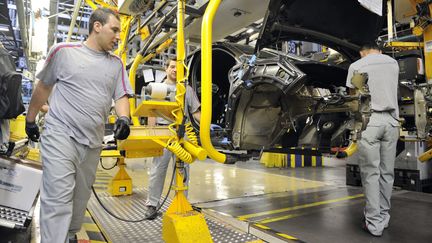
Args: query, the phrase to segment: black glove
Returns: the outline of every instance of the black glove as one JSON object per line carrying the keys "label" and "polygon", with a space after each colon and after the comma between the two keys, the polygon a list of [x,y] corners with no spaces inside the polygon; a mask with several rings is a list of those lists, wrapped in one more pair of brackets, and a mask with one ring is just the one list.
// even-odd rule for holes
{"label": "black glove", "polygon": [[25,130],[27,135],[29,139],[37,143],[40,136],[39,128],[38,127],[34,121],[32,122],[30,122],[26,121],[26,123]]}
{"label": "black glove", "polygon": [[129,136],[130,132],[129,123],[130,125],[130,120],[129,118],[125,116],[120,116],[116,121],[114,127],[114,137],[119,140],[123,140],[127,138]]}

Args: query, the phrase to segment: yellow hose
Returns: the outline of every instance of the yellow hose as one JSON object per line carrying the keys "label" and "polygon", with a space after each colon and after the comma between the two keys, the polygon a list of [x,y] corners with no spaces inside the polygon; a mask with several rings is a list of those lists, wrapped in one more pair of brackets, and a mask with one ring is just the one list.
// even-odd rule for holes
{"label": "yellow hose", "polygon": [[338,152],[336,156],[338,158],[344,158],[348,157],[352,155],[357,151],[358,147],[357,148],[357,143],[353,142],[343,151]]}
{"label": "yellow hose", "polygon": [[430,149],[419,156],[418,158],[421,162],[425,162],[431,159],[432,157],[432,148]]}

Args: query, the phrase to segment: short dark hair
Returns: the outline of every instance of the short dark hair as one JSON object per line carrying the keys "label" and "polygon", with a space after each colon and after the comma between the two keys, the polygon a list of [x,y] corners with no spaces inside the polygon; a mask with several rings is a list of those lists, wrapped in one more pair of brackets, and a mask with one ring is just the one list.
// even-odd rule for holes
{"label": "short dark hair", "polygon": [[91,34],[93,30],[93,27],[95,22],[99,22],[103,25],[105,25],[107,22],[110,15],[114,16],[115,17],[120,21],[120,18],[117,12],[111,9],[107,8],[98,8],[91,14],[89,22],[89,34]]}
{"label": "short dark hair", "polygon": [[367,43],[362,45],[359,51],[372,50],[381,50],[381,48],[374,42],[370,43]]}
{"label": "short dark hair", "polygon": [[165,68],[168,68],[170,64],[171,61],[177,62],[177,59],[175,57],[171,57],[167,59],[165,63]]}

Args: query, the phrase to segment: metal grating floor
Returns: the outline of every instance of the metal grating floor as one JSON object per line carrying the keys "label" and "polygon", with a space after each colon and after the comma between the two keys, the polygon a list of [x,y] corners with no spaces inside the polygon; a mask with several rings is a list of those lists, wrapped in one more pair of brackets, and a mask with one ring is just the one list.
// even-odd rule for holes
{"label": "metal grating floor", "polygon": [[[136,223],[120,221],[107,213],[99,204],[94,194],[89,201],[88,208],[92,215],[103,231],[108,240],[114,243],[131,242],[164,242],[162,239],[162,217],[160,216],[154,220],[146,220]],[[106,192],[97,192],[99,197],[102,202],[112,213],[121,218],[133,220],[137,220],[142,219],[145,211],[145,200],[147,197],[147,190],[140,188],[133,190],[133,196],[113,197]],[[206,217],[206,221],[210,230],[214,243],[233,242],[248,242],[258,240],[255,236],[235,230]],[[168,199],[162,209],[164,213],[171,201]]]}

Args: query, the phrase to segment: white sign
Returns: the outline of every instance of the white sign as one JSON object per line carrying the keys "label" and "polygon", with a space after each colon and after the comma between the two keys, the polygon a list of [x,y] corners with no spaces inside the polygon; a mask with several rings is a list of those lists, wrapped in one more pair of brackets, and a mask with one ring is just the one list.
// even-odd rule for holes
{"label": "white sign", "polygon": [[154,79],[153,70],[151,69],[145,69],[147,70],[143,70],[143,73],[144,79],[146,83],[154,81]]}

